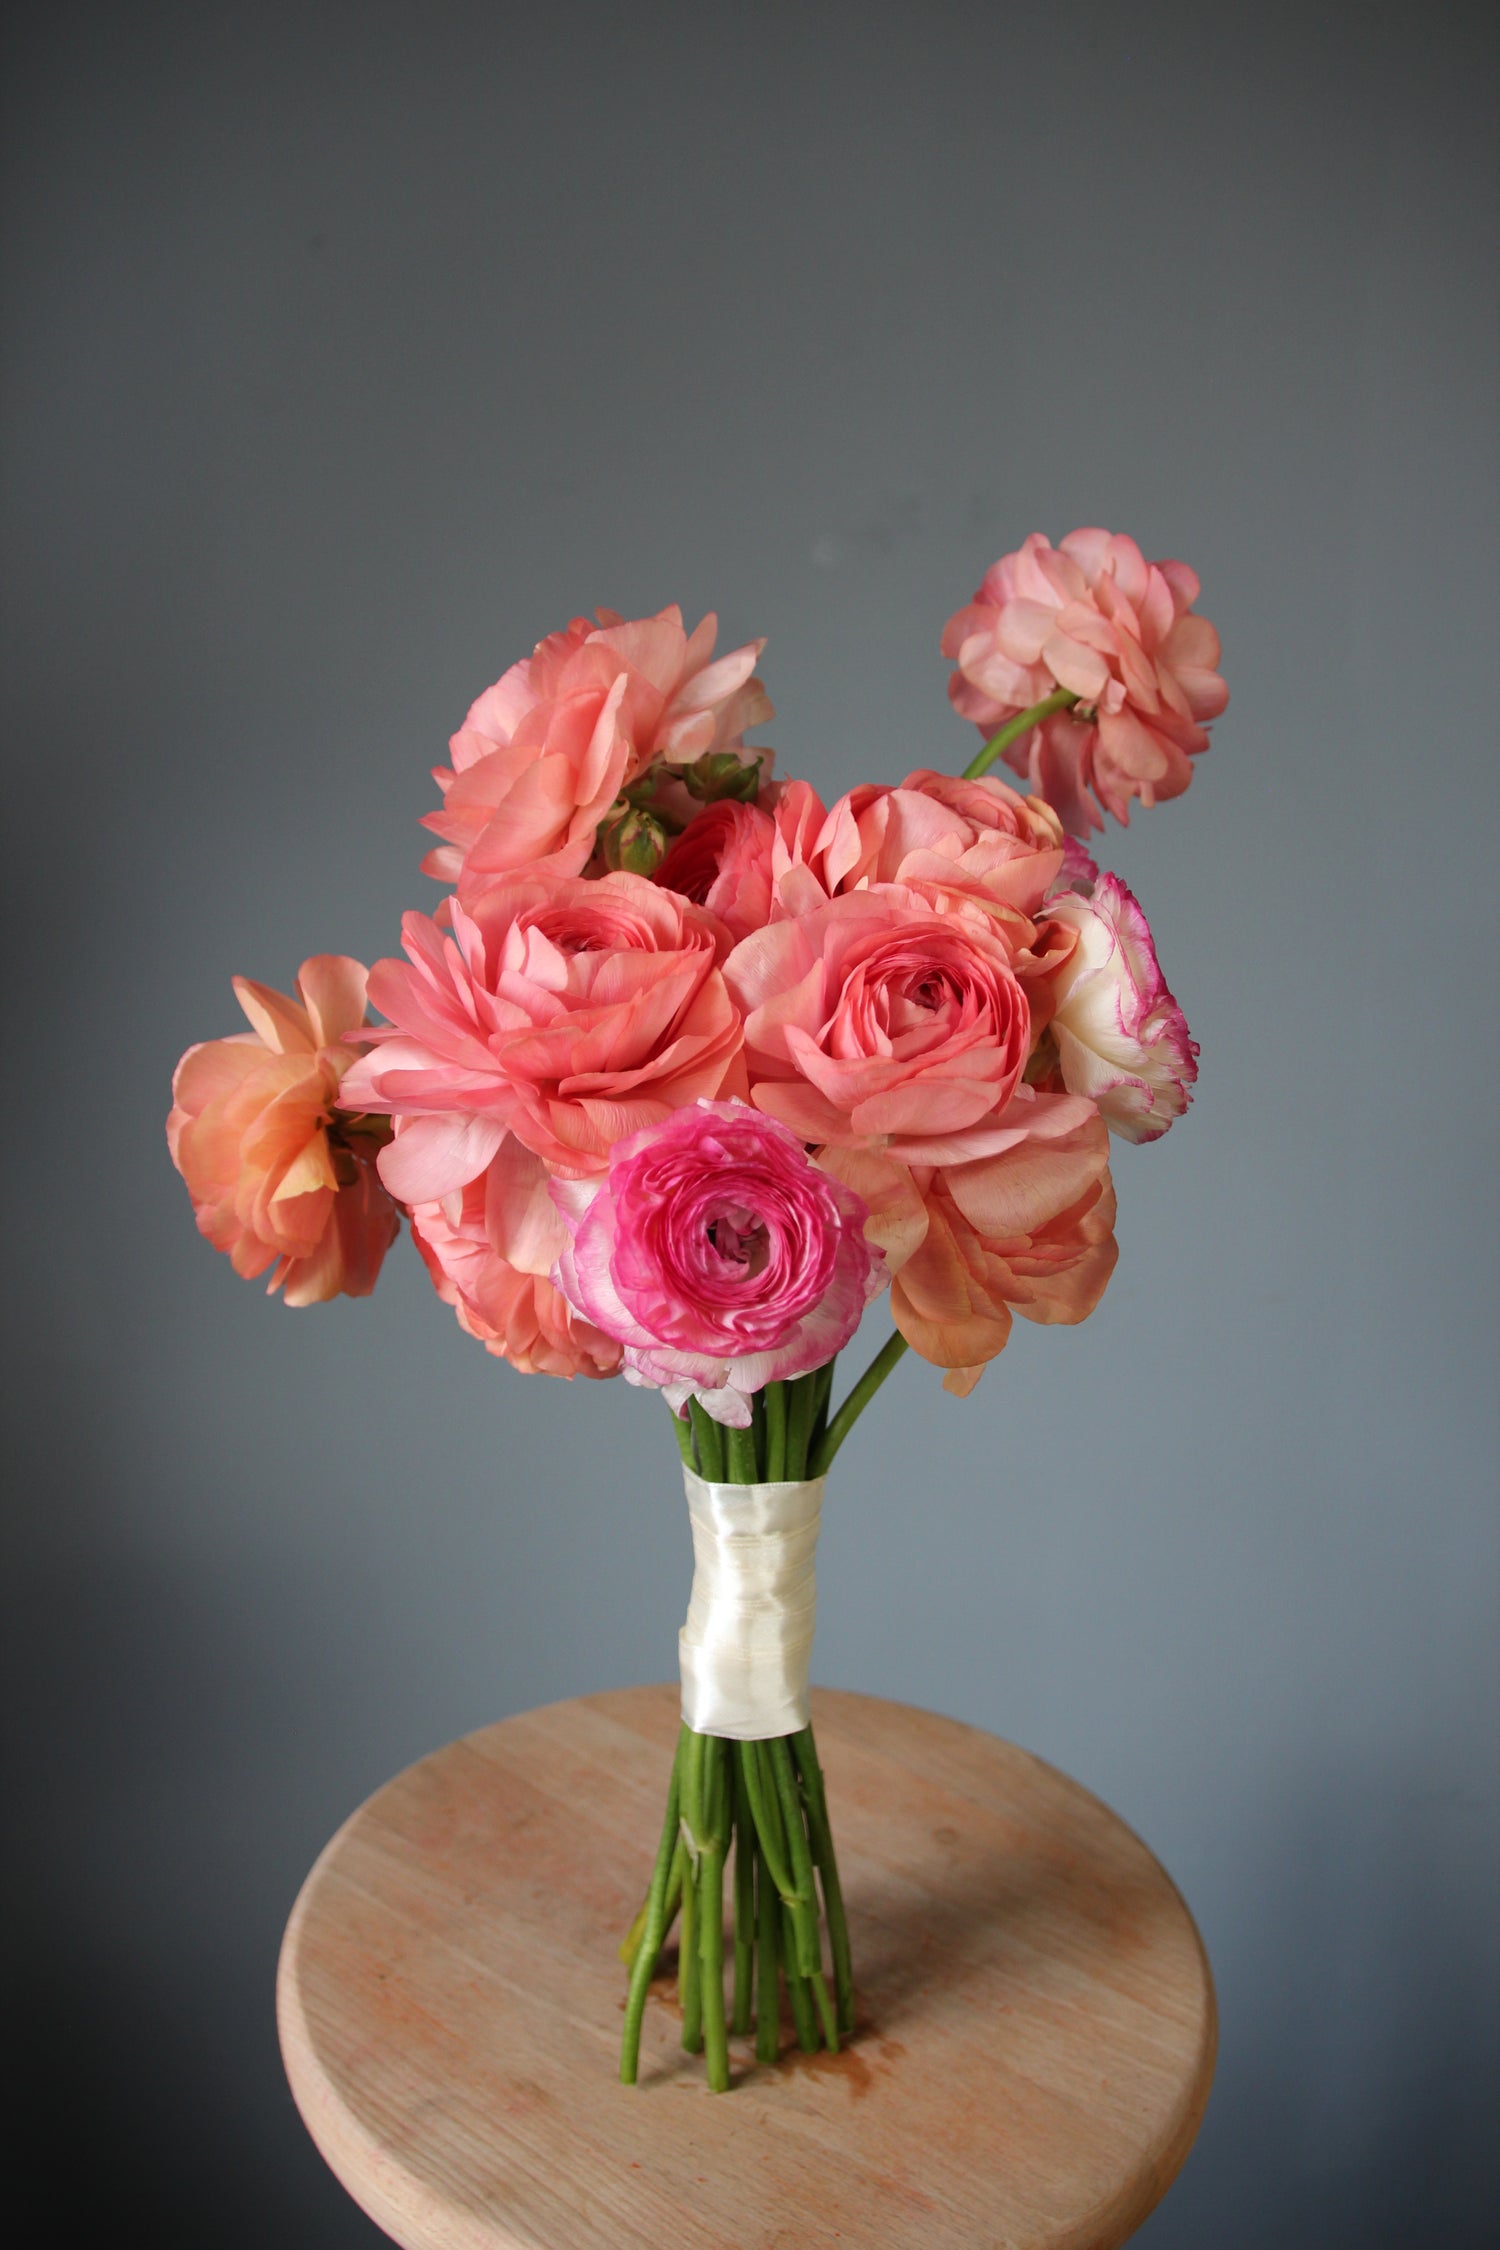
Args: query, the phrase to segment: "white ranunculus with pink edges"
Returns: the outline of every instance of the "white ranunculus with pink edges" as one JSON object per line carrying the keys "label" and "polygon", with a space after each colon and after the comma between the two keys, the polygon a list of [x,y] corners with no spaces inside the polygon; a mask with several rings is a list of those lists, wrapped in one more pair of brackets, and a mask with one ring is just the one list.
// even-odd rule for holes
{"label": "white ranunculus with pink edges", "polygon": [[749,1428],[753,1393],[821,1367],[850,1339],[868,1300],[884,1283],[883,1257],[864,1237],[865,1204],[856,1193],[814,1166],[794,1134],[740,1102],[700,1101],[615,1145],[602,1178],[553,1182],[551,1193],[571,1236],[553,1272],[567,1300],[589,1323],[623,1345],[627,1379],[662,1390],[677,1413],[691,1396],[720,1424]]}
{"label": "white ranunculus with pink edges", "polygon": [[1069,1091],[1092,1098],[1112,1132],[1137,1144],[1158,1139],[1185,1110],[1198,1072],[1196,1043],[1160,969],[1149,925],[1135,897],[1117,875],[1100,874],[1087,897],[1076,892],[1055,898],[1050,910],[1052,922],[1075,933],[1074,946],[1055,978],[1051,1034],[1056,1043],[1061,1079]]}

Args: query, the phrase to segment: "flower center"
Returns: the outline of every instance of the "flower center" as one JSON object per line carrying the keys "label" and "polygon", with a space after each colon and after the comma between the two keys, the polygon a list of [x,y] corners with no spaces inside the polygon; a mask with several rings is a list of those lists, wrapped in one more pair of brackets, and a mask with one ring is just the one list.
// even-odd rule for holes
{"label": "flower center", "polygon": [[931,969],[907,983],[905,997],[915,1004],[932,1011],[937,1011],[958,1000],[960,995],[954,980],[942,971]]}
{"label": "flower center", "polygon": [[706,1233],[710,1247],[723,1265],[739,1268],[742,1278],[752,1279],[764,1271],[769,1259],[769,1237],[765,1224],[745,1207],[735,1205],[718,1212],[708,1219]]}

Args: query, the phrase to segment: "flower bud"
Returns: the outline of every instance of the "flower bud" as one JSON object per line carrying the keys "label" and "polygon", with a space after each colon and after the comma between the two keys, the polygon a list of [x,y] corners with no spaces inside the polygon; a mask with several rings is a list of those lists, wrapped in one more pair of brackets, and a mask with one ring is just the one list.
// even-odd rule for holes
{"label": "flower bud", "polygon": [[725,798],[753,804],[759,792],[762,760],[758,757],[745,764],[731,751],[705,753],[695,763],[679,768],[677,775],[691,795],[705,802],[715,802]]}
{"label": "flower bud", "polygon": [[650,812],[639,806],[623,803],[618,811],[613,810],[599,830],[599,848],[607,868],[647,877],[652,876],[666,854],[668,840],[664,825]]}

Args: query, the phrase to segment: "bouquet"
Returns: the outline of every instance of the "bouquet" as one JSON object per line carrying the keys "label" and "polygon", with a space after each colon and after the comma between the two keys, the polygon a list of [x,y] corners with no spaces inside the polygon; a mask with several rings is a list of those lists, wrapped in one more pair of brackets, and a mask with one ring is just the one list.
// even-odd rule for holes
{"label": "bouquet", "polygon": [[[753,2032],[758,2062],[778,2061],[785,2007],[798,2045],[836,2049],[855,2027],[851,1950],[807,1690],[823,1482],[853,1424],[909,1349],[964,1398],[1007,1344],[1013,1318],[1072,1325],[1098,1304],[1116,1259],[1109,1139],[1155,1141],[1187,1108],[1198,1058],[1135,896],[1085,848],[1105,822],[1183,794],[1227,695],[1194,572],[1096,528],[1004,555],[943,630],[951,702],[983,740],[961,775],[919,766],[898,783],[862,783],[831,806],[746,738],[771,718],[755,641],[716,658],[713,616],[688,633],[675,606],[649,618],[577,617],[482,693],[451,742],[423,870],[446,887],[435,912],[406,914],[402,959],[304,961],[294,996],[236,979],[249,1031],[191,1047],[176,1070],[167,1139],[204,1236],[292,1306],[369,1293],[404,1218],[436,1289],[469,1336],[525,1374],[624,1378],[666,1400],[681,1454],[696,1557],[681,1645],[682,1723],[651,1882],[621,1952],[630,1972],[620,2075],[635,2082],[643,2012],[674,1923],[684,2045],[703,2054],[710,2088],[729,2085],[728,2036]],[[875,1299],[887,1297],[892,1333],[837,1400],[836,1362]]]}

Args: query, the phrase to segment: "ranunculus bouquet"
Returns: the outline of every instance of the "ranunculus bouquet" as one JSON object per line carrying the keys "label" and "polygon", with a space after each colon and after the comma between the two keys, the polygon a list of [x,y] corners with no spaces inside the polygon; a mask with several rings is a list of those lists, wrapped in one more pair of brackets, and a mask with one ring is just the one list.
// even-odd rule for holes
{"label": "ranunculus bouquet", "polygon": [[[621,2074],[633,2082],[648,1990],[676,1918],[684,2044],[705,2054],[710,2087],[728,2086],[728,2034],[753,2031],[760,2062],[778,2059],[784,1995],[798,2044],[834,2048],[854,2026],[853,1976],[830,1819],[807,1705],[815,1549],[824,1479],[852,1425],[909,1347],[964,1397],[1007,1343],[1013,1318],[1075,1324],[1097,1305],[1116,1258],[1107,1138],[1156,1140],[1187,1106],[1197,1055],[1134,895],[1078,839],[1184,790],[1227,696],[1193,572],[1098,529],[1040,537],[999,561],[943,633],[953,703],[985,739],[961,777],[919,766],[898,784],[862,784],[827,809],[807,780],[773,778],[773,753],[744,739],[771,715],[752,643],[715,659],[712,617],[688,636],[675,607],[643,620],[575,618],[480,696],[452,741],[425,870],[449,887],[435,914],[405,916],[403,961],[318,956],[302,964],[295,999],[237,980],[250,1031],[190,1048],[177,1070],[167,1138],[205,1236],[295,1306],[370,1291],[404,1214],[436,1288],[470,1336],[526,1374],[614,1376],[662,1393],[680,1445],[694,1541],[695,1583],[680,1646],[684,1717],[652,1879],[622,1953],[630,1967]],[[873,1298],[888,1293],[893,1332],[836,1404],[835,1364]],[[1025,795],[990,770],[1004,757]]]}

